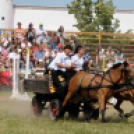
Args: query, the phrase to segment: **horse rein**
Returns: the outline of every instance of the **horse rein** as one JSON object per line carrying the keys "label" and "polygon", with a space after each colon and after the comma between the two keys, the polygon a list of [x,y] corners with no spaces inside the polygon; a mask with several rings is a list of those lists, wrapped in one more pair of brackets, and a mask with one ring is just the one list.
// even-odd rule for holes
{"label": "horse rein", "polygon": [[[124,68],[121,70],[121,74],[119,80],[116,83],[113,80],[111,75],[111,70],[110,69],[108,75],[109,75],[109,79],[105,78],[105,77],[107,73],[104,74],[101,82],[101,86],[104,79],[109,82],[112,83],[113,86],[113,88],[114,86],[117,86],[117,85],[120,86],[121,85],[129,84],[130,81],[131,81],[131,78],[128,77],[128,74],[129,74],[129,70],[127,70]],[[116,84],[116,83],[119,83],[122,79],[123,78],[123,72],[126,77],[126,78],[125,78],[126,80],[122,84]],[[109,79],[110,79],[110,80]]]}
{"label": "horse rein", "polygon": [[[102,88],[111,88],[122,85],[128,84],[131,80],[128,75],[129,74],[129,70],[128,70],[124,68],[121,70],[121,74],[119,80],[116,82],[114,82],[112,78],[111,73],[112,70],[108,70],[108,72],[104,73],[100,82],[94,81],[96,82],[96,86],[92,86],[92,82],[95,80],[96,76],[92,77],[87,87],[81,87],[81,84],[84,79],[88,74],[89,76],[89,73],[86,74],[80,79],[77,91],[76,92],[80,89],[90,89],[97,88],[95,89]],[[113,85],[102,85],[103,80],[105,80],[111,83]],[[122,80],[123,76],[123,72],[125,77],[126,75],[125,79],[127,79],[123,82],[125,83],[120,84],[116,84],[118,83]],[[107,79],[106,77],[107,73],[109,77]]]}

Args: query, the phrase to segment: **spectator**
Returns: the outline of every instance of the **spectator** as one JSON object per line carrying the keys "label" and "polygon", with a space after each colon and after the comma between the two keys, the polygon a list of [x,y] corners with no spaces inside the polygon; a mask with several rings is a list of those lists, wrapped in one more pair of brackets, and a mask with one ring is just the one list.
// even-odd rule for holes
{"label": "spectator", "polygon": [[57,56],[58,52],[56,49],[53,50],[54,54],[54,58]]}
{"label": "spectator", "polygon": [[21,22],[18,22],[18,28],[14,29],[14,37],[19,39],[20,41],[23,37],[24,39],[25,32],[23,28],[20,26],[22,25]]}
{"label": "spectator", "polygon": [[51,62],[55,56],[54,51],[52,51],[52,47],[50,46],[48,46],[48,48],[45,54],[46,65],[46,69]]}
{"label": "spectator", "polygon": [[54,57],[54,51],[53,53],[52,48],[53,47],[49,46],[48,45],[47,50],[45,54],[45,59],[55,58]]}
{"label": "spectator", "polygon": [[71,35],[71,40],[69,41],[73,41],[72,42],[71,46],[72,45],[76,48],[78,46],[78,42],[75,36],[73,35]]}
{"label": "spectator", "polygon": [[106,52],[106,59],[108,59],[112,57],[113,59],[114,57],[114,52],[112,48],[112,46],[109,46]]}
{"label": "spectator", "polygon": [[70,40],[70,44],[73,50],[72,49],[72,53],[74,53],[76,48],[77,48],[75,45],[73,40]]}
{"label": "spectator", "polygon": [[15,38],[14,41],[14,46],[18,46],[19,43],[18,38]]}
{"label": "spectator", "polygon": [[59,53],[60,53],[64,52],[64,48],[65,47],[61,46],[59,48]]}
{"label": "spectator", "polygon": [[6,32],[6,33],[3,39],[3,42],[8,44],[8,46],[11,42],[11,37],[9,32]]}
{"label": "spectator", "polygon": [[59,38],[58,42],[56,43],[61,43],[65,44],[65,41],[66,35],[64,31],[64,27],[63,26],[59,26],[61,27],[58,29],[57,35]]}
{"label": "spectator", "polygon": [[117,52],[115,56],[115,63],[122,63],[124,60],[124,55],[119,48],[118,50],[117,48]]}
{"label": "spectator", "polygon": [[58,32],[63,33],[64,31],[64,26],[63,28],[62,24],[58,30]]}
{"label": "spectator", "polygon": [[102,57],[105,56],[105,51],[100,44],[98,50],[97,48],[96,57],[96,65],[98,65],[98,63],[101,67],[101,62],[98,61],[102,60]]}
{"label": "spectator", "polygon": [[[26,62],[25,59],[21,65],[21,71],[22,69],[24,73],[26,70]],[[33,65],[31,61],[29,63],[29,69],[31,70],[33,67]]]}
{"label": "spectator", "polygon": [[10,51],[10,49],[7,44],[6,41],[3,45],[1,53],[2,54],[2,58],[3,60],[7,59],[8,55]]}
{"label": "spectator", "polygon": [[83,57],[85,61],[89,61],[90,57],[89,50],[87,49],[85,49],[85,55],[84,53]]}
{"label": "spectator", "polygon": [[56,33],[55,31],[52,35],[51,44],[49,45],[53,48],[51,49],[58,49],[57,43],[58,44],[57,42],[60,42],[58,40],[60,39],[58,38]]}
{"label": "spectator", "polygon": [[33,39],[32,44],[32,50],[34,53],[37,49],[38,51],[38,46],[35,39]]}
{"label": "spectator", "polygon": [[113,58],[111,58],[113,57],[109,58],[107,64],[106,63],[106,68],[107,70],[111,68],[113,66],[115,62]]}
{"label": "spectator", "polygon": [[26,28],[26,38],[28,38],[28,41],[32,43],[33,39],[35,39],[36,32],[34,28],[33,29],[33,24],[31,23],[30,22],[27,30]]}
{"label": "spectator", "polygon": [[23,49],[27,48],[31,48],[31,46],[32,46],[30,42],[29,43],[27,38],[24,38],[24,42],[22,43],[21,44],[21,48]]}
{"label": "spectator", "polygon": [[104,54],[105,56],[105,51],[100,44],[98,50],[99,58],[101,59]]}
{"label": "spectator", "polygon": [[49,30],[46,37],[47,43],[47,45],[50,45],[52,40],[52,32],[50,31]]}
{"label": "spectator", "polygon": [[14,57],[20,57],[20,56],[18,52],[17,48],[13,48],[15,49],[11,50],[8,56],[9,61],[10,59],[14,59]]}
{"label": "spectator", "polygon": [[39,49],[36,51],[34,53],[35,65],[36,65],[39,60],[43,60],[44,62],[45,57],[45,53],[43,49],[42,45],[39,45]]}
{"label": "spectator", "polygon": [[42,41],[45,39],[46,39],[46,35],[47,35],[46,31],[43,27],[43,24],[41,23],[39,24],[39,28],[40,29],[36,30],[36,43],[39,45],[41,42]]}

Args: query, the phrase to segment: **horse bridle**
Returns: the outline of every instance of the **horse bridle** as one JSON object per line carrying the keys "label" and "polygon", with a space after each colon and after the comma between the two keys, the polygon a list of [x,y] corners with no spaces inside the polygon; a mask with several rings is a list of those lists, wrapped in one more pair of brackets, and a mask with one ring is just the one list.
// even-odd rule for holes
{"label": "horse bridle", "polygon": [[[128,75],[130,70],[128,70],[124,68],[121,70],[121,74],[119,80],[115,83],[112,78],[111,73],[112,70],[109,70],[107,74],[106,72],[103,76],[102,81],[105,79],[107,81],[113,84],[114,85],[118,85],[120,84],[116,84],[120,82],[123,77],[123,72],[125,76],[125,80],[126,79],[123,84],[129,84],[127,83],[131,82],[131,77],[130,79]],[[108,74],[109,75],[109,79],[108,80],[105,76]],[[102,83],[102,82],[101,81],[101,83]]]}
{"label": "horse bridle", "polygon": [[[130,71],[131,70],[128,70],[124,68],[125,69],[121,69],[124,71],[125,79],[124,83],[121,84],[131,84],[132,77],[129,77]],[[121,80],[123,77],[122,75]]]}

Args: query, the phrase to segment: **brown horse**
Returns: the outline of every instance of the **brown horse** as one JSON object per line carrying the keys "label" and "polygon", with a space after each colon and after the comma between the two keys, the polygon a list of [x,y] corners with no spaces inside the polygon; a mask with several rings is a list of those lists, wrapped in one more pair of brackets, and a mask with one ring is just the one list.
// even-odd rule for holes
{"label": "brown horse", "polygon": [[[120,63],[113,66],[113,67],[101,76],[102,75],[89,74],[88,72],[82,71],[74,75],[75,76],[71,78],[68,89],[68,92],[66,96],[63,101],[61,111],[67,104],[69,102],[74,99],[74,96],[79,92],[81,95],[81,99],[92,100],[97,100],[99,101],[99,105],[100,111],[102,115],[102,122],[105,122],[105,118],[106,102],[113,96],[114,92],[114,90],[111,90],[117,85],[118,85],[122,77],[124,76],[124,81],[128,80],[128,76],[130,76],[130,78],[134,77],[134,72],[127,68],[126,63]],[[125,73],[127,70],[127,76],[126,73]]]}
{"label": "brown horse", "polygon": [[120,108],[120,106],[123,102],[124,101],[130,101],[134,106],[134,84],[128,83],[122,84],[124,80],[123,81],[124,77],[122,77],[122,79],[120,83],[122,86],[122,88],[118,89],[120,90],[115,91],[114,96],[117,100],[117,102],[115,106],[114,107],[120,114],[121,117],[129,117],[134,115],[134,110],[133,110],[129,113],[124,114],[124,110]]}

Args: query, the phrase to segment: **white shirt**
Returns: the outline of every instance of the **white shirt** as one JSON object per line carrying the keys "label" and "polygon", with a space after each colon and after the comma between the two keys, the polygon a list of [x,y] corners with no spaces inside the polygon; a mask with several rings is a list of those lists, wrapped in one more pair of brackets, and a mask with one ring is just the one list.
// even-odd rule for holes
{"label": "white shirt", "polygon": [[[46,51],[45,56],[48,57],[49,55],[49,51]],[[53,57],[55,56],[53,50],[51,53],[52,58]]]}
{"label": "white shirt", "polygon": [[2,39],[2,42],[9,44],[7,43],[11,42],[11,37],[8,37],[8,41],[6,38],[2,37],[1,41]]}
{"label": "white shirt", "polygon": [[[25,43],[21,43],[21,47],[24,48],[26,47]],[[28,42],[28,47],[31,47],[32,46],[30,42]]]}
{"label": "white shirt", "polygon": [[[39,29],[37,30],[36,31],[36,35],[38,35],[40,36],[37,36],[36,41],[39,45],[40,43],[40,42],[44,40],[46,36],[45,37],[43,33],[47,34],[46,33],[46,30],[44,29]],[[40,35],[40,34],[41,34],[42,35]]]}
{"label": "white shirt", "polygon": [[2,52],[2,47],[0,45],[0,52]]}
{"label": "white shirt", "polygon": [[78,71],[81,70],[83,70],[83,67],[82,67],[84,63],[84,59],[81,57],[80,59],[76,53],[73,57],[72,55],[71,62],[72,63],[74,63],[76,67],[75,69]]}
{"label": "white shirt", "polygon": [[113,67],[113,63],[109,63],[105,66],[107,66],[107,68],[109,68]]}
{"label": "white shirt", "polygon": [[56,70],[66,71],[66,69],[65,68],[61,68],[57,66],[57,63],[61,63],[61,64],[70,66],[71,64],[71,60],[69,56],[65,55],[65,53],[59,53],[56,57],[50,64],[48,68]]}
{"label": "white shirt", "polygon": [[18,58],[19,60],[20,56],[20,55],[16,53],[12,52],[10,54],[9,52],[8,58],[11,59]]}
{"label": "white shirt", "polygon": [[102,49],[100,50],[99,51],[99,56],[101,59],[104,54],[104,51],[106,50]]}

